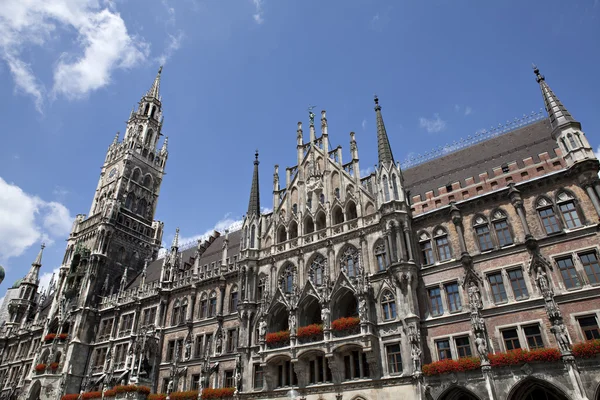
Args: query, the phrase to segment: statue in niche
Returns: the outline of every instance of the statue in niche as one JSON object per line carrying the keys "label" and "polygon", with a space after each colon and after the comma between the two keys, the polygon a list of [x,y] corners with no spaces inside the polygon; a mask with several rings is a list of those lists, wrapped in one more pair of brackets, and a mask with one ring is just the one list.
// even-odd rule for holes
{"label": "statue in niche", "polygon": [[481,308],[482,307],[481,296],[480,290],[477,284],[473,281],[472,280],[469,284],[468,292],[469,300],[469,304],[472,312],[477,310]]}
{"label": "statue in niche", "polygon": [[488,349],[486,341],[481,332],[478,332],[476,335],[475,344],[480,357],[482,360],[487,361],[488,359]]}
{"label": "statue in niche", "polygon": [[264,340],[267,332],[267,323],[264,317],[261,317],[260,321],[259,322],[259,338],[260,340]]}
{"label": "statue in niche", "polygon": [[367,309],[367,302],[365,298],[361,297],[359,301],[358,307],[359,317],[361,321],[366,321],[368,320]]}
{"label": "statue in niche", "polygon": [[536,271],[536,275],[537,275],[536,279],[538,284],[538,286],[543,296],[546,297],[550,295],[551,294],[551,290],[546,272],[545,272],[540,264],[538,264]]}
{"label": "statue in niche", "polygon": [[570,342],[566,334],[564,325],[558,320],[554,320],[553,325],[550,329],[555,336],[557,342],[562,353],[563,352],[570,352]]}
{"label": "statue in niche", "polygon": [[328,307],[326,306],[324,306],[321,311],[321,317],[323,324],[323,328],[325,329],[329,329],[329,321],[330,311]]}
{"label": "statue in niche", "polygon": [[421,370],[421,353],[422,353],[418,343],[413,343],[411,351],[411,356],[413,363],[413,368],[415,372],[416,372]]}

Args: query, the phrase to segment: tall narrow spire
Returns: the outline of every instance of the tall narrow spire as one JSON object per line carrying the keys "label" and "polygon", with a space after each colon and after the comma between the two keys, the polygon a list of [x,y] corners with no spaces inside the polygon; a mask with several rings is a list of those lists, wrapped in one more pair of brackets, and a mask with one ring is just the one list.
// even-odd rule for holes
{"label": "tall narrow spire", "polygon": [[40,250],[35,260],[32,265],[39,266],[43,265],[42,264],[42,259],[43,251],[45,247],[45,244],[43,243],[42,242]]}
{"label": "tall narrow spire", "polygon": [[572,116],[554,93],[546,82],[544,75],[541,74],[537,66],[534,63],[533,69],[536,76],[536,80],[540,86],[545,103],[545,107],[551,122],[551,127],[554,129],[567,124],[577,122]]}
{"label": "tall narrow spire", "polygon": [[380,166],[386,164],[394,163],[394,159],[389,141],[385,127],[381,113],[381,107],[377,95],[375,95],[374,100],[375,104],[376,118],[377,130],[378,152],[378,158]]}
{"label": "tall narrow spire", "polygon": [[147,93],[146,97],[153,97],[159,99],[160,85],[160,79],[163,66],[160,66],[156,77],[151,88],[150,89]]}
{"label": "tall narrow spire", "polygon": [[258,169],[259,163],[258,156],[259,154],[257,149],[255,155],[253,175],[252,183],[249,202],[248,207],[247,216],[256,215],[256,216],[260,215],[260,205],[259,182],[259,173]]}
{"label": "tall narrow spire", "polygon": [[42,265],[42,259],[43,251],[45,247],[45,243],[42,243],[40,250],[36,258],[32,264],[30,269],[23,282],[25,282],[33,284],[37,284],[39,277],[39,272]]}
{"label": "tall narrow spire", "polygon": [[179,243],[179,226],[178,228],[177,226],[176,231],[172,244],[171,248],[173,249],[177,249],[179,246],[178,241]]}

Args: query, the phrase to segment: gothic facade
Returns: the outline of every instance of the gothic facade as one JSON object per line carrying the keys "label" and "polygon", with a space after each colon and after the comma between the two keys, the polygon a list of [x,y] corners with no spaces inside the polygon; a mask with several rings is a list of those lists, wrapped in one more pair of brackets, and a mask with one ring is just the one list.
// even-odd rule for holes
{"label": "gothic facade", "polygon": [[[350,132],[350,158],[344,163],[341,147],[330,149],[326,111],[321,112],[319,134],[312,110],[309,114],[308,141],[298,122],[296,165],[273,173],[273,210],[261,213],[258,152],[255,156],[248,209],[241,227],[215,233],[193,246],[180,246],[178,230],[170,249],[159,257],[163,223],[153,220],[168,153],[166,137],[160,150],[156,149],[162,126],[162,105],[159,93],[160,73],[129,119],[123,141],[117,135],[109,148],[89,215],[77,215],[59,274],[45,293],[37,292],[42,251],[26,276],[16,284],[7,303],[9,317],[1,331],[0,398],[58,399],[61,394],[108,388],[120,383],[145,384],[158,393],[225,387],[235,388],[235,397],[251,399],[277,398],[330,399],[599,399],[599,363],[579,357],[574,345],[600,338],[600,274],[598,228],[600,209],[599,163],[580,125],[558,99],[536,67],[535,74],[548,115],[534,113],[464,142],[402,165],[395,161],[377,96],[375,102],[378,165],[373,173],[361,177],[356,135]],[[503,353],[520,349],[543,358],[502,364]]]}

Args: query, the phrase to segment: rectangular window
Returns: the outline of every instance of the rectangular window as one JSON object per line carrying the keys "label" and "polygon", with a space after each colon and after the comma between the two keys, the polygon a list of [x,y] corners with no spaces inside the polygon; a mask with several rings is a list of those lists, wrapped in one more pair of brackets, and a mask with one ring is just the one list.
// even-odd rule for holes
{"label": "rectangular window", "polygon": [[572,229],[577,228],[582,226],[581,222],[578,215],[574,202],[568,202],[558,205],[565,221],[567,228]]}
{"label": "rectangular window", "polygon": [[431,309],[432,316],[438,316],[444,313],[441,295],[441,291],[439,287],[429,289],[429,297]]}
{"label": "rectangular window", "polygon": [[507,351],[512,350],[519,349],[521,348],[518,336],[517,330],[515,329],[508,329],[502,331],[503,340],[504,340],[505,347]]}
{"label": "rectangular window", "polygon": [[192,391],[196,391],[199,390],[200,376],[199,374],[193,374],[191,378],[191,389]]}
{"label": "rectangular window", "polygon": [[468,336],[457,338],[455,340],[458,356],[460,358],[467,357],[471,357],[472,355],[470,341]]}
{"label": "rectangular window", "polygon": [[386,346],[386,350],[388,362],[388,369],[390,374],[401,373],[402,371],[401,349],[400,344],[392,344]]}
{"label": "rectangular window", "polygon": [[579,256],[583,266],[584,270],[591,285],[600,284],[600,267],[597,256],[595,252],[580,254]]}
{"label": "rectangular window", "polygon": [[451,256],[450,245],[448,241],[447,236],[442,236],[444,237],[440,237],[436,238],[436,245],[438,252],[438,257],[440,262],[443,261],[451,259]]}
{"label": "rectangular window", "polygon": [[520,269],[516,269],[508,271],[508,274],[513,292],[516,300],[520,300],[528,298],[528,292],[524,278],[523,274],[522,269],[518,268]]}
{"label": "rectangular window", "polygon": [[205,345],[204,352],[212,356],[212,342],[213,334],[211,333],[209,334],[207,334],[205,338]]}
{"label": "rectangular window", "polygon": [[422,255],[422,261],[424,265],[430,265],[434,264],[434,257],[433,252],[432,245],[430,240],[426,240],[428,241],[420,242],[420,246]]}
{"label": "rectangular window", "polygon": [[452,357],[450,348],[450,344],[449,340],[438,340],[440,341],[436,341],[436,345],[438,354],[438,359],[441,360],[451,359]]}
{"label": "rectangular window", "polygon": [[203,337],[202,335],[198,335],[196,336],[195,347],[195,352],[194,354],[195,358],[199,358],[202,357],[203,353],[203,345],[202,340],[203,342]]}
{"label": "rectangular window", "polygon": [[581,328],[583,334],[586,340],[593,340],[600,339],[600,330],[595,316],[588,316],[584,317],[578,318],[578,321]]}
{"label": "rectangular window", "polygon": [[475,228],[479,244],[480,250],[485,251],[492,249],[494,247],[493,244],[490,231],[488,225],[484,225]]}
{"label": "rectangular window", "polygon": [[445,286],[448,299],[449,312],[456,312],[462,310],[462,306],[459,292],[459,288],[457,283],[452,283]]}
{"label": "rectangular window", "polygon": [[227,352],[230,353],[235,352],[237,348],[237,330],[235,329],[229,329],[227,333]]}
{"label": "rectangular window", "polygon": [[511,245],[513,244],[513,240],[506,220],[494,222],[494,226],[500,247]]}
{"label": "rectangular window", "polygon": [[542,338],[539,325],[533,325],[531,326],[524,327],[524,332],[529,348],[532,349],[544,348],[544,344]]}
{"label": "rectangular window", "polygon": [[488,275],[488,278],[492,292],[493,297],[495,303],[502,303],[507,301],[507,296],[503,282],[502,275],[499,271],[498,273]]}
{"label": "rectangular window", "polygon": [[566,288],[570,289],[582,287],[581,286],[573,261],[572,257],[566,257],[568,258],[563,258],[556,261],[558,265]]}
{"label": "rectangular window", "polygon": [[171,361],[174,359],[175,347],[175,342],[176,341],[172,340],[168,342],[168,345],[166,357],[165,361]]}
{"label": "rectangular window", "polygon": [[557,218],[552,207],[542,209],[538,211],[543,225],[545,230],[547,234],[551,234],[556,233],[561,231],[559,223]]}
{"label": "rectangular window", "polygon": [[254,364],[254,368],[253,385],[254,389],[261,389],[263,388],[263,384],[264,378],[263,380],[264,375],[263,371],[263,367],[258,364]]}
{"label": "rectangular window", "polygon": [[385,270],[385,255],[383,254],[377,254],[376,257],[378,266],[378,270],[381,271]]}
{"label": "rectangular window", "polygon": [[210,299],[209,306],[209,317],[214,317],[216,314],[216,298],[214,297]]}
{"label": "rectangular window", "polygon": [[234,371],[232,370],[226,370],[224,376],[224,383],[223,387],[228,388],[230,388],[235,387],[234,378]]}

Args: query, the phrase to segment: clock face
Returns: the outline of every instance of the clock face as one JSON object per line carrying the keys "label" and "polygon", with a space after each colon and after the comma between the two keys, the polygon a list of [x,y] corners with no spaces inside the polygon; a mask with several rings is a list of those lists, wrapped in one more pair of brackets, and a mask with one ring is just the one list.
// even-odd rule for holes
{"label": "clock face", "polygon": [[117,168],[115,167],[113,167],[113,168],[109,173],[108,177],[112,179],[112,178],[116,176],[117,172]]}

